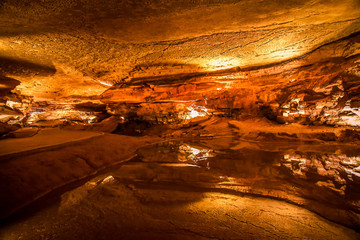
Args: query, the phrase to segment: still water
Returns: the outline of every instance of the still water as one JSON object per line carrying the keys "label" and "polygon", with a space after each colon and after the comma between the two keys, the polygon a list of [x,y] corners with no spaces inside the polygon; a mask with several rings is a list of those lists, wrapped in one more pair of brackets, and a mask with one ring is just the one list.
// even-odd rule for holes
{"label": "still water", "polygon": [[243,193],[283,199],[307,208],[323,216],[352,227],[359,227],[359,218],[355,215],[360,212],[360,146],[346,145],[286,143],[261,143],[238,141],[230,138],[196,141],[177,141],[162,143],[152,146],[143,148],[138,151],[138,162],[147,163],[149,167],[162,167],[179,166],[183,164],[189,168],[193,167],[192,174],[178,170],[172,174],[157,174],[153,176],[139,174],[134,178],[150,181],[176,181],[184,183],[230,190]]}
{"label": "still water", "polygon": [[50,199],[36,211],[21,217],[0,230],[3,239],[261,239],[359,239],[360,186],[360,147],[348,145],[281,143],[264,143],[246,142],[230,138],[217,139],[169,141],[141,148],[137,152],[137,157],[126,163],[110,169],[96,177],[71,188]]}

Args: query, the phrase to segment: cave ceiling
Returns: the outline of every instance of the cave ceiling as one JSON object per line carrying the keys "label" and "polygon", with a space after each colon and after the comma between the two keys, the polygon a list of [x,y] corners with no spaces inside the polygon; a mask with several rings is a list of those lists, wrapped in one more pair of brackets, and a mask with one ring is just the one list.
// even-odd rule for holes
{"label": "cave ceiling", "polygon": [[283,122],[294,120],[305,121],[300,115],[313,116],[319,121],[349,125],[360,125],[359,71],[360,67],[360,2],[356,0],[289,0],[285,1],[249,0],[204,1],[128,0],[5,0],[0,3],[0,72],[2,104],[2,121],[25,120],[30,124],[38,119],[74,118],[89,121],[95,118],[82,108],[94,110],[103,107],[107,113],[124,116],[133,114],[154,120],[153,116],[164,116],[170,112],[178,116],[185,112],[199,115],[211,113],[234,114],[262,109],[271,117]]}

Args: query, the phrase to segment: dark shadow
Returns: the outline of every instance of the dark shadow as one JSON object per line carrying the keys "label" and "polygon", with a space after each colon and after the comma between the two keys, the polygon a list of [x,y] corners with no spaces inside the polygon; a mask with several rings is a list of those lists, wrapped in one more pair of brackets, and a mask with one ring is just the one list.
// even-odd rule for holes
{"label": "dark shadow", "polygon": [[31,62],[21,59],[17,59],[2,57],[0,57],[0,74],[5,75],[9,74],[13,75],[28,76],[32,75],[49,76],[55,74],[56,70],[54,66],[53,65],[49,66],[35,63]]}
{"label": "dark shadow", "polygon": [[7,77],[0,75],[0,97],[4,96],[10,93],[16,86],[20,84],[20,81],[17,80],[12,78]]}
{"label": "dark shadow", "polygon": [[1,1],[0,2],[0,9],[7,1],[8,0],[3,0]]}

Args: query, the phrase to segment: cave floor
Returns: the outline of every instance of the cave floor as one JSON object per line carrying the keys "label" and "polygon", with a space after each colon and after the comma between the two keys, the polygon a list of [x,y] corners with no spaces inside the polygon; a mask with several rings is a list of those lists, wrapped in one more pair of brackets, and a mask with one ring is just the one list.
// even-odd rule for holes
{"label": "cave floor", "polygon": [[65,145],[70,145],[80,141],[83,141],[94,137],[104,135],[100,132],[80,131],[72,131],[62,130],[58,128],[49,128],[41,130],[29,140],[29,138],[13,138],[5,139],[1,140],[0,159],[14,155],[28,154],[33,151],[34,152],[41,150],[41,149],[58,148]]}
{"label": "cave floor", "polygon": [[[263,125],[252,132],[247,131],[246,122],[229,121],[216,121],[211,124],[198,125],[186,128],[187,138],[168,139],[177,134],[175,129],[164,138],[152,136],[131,136],[81,131],[68,131],[56,129],[44,130],[30,138],[1,140],[4,144],[20,140],[34,146],[32,149],[14,147],[0,163],[1,192],[0,207],[3,220],[0,229],[0,239],[296,239],[359,239],[360,235],[359,146],[355,144],[309,138],[328,136],[325,129],[317,128],[298,130],[293,126],[277,129],[272,126]],[[188,137],[198,130],[200,125],[202,132],[210,131],[218,136]],[[307,138],[303,141],[293,140],[294,136]],[[280,131],[288,131],[286,136]],[[46,135],[52,142],[46,141]]]}
{"label": "cave floor", "polygon": [[166,184],[129,182],[117,181],[117,172],[111,172],[112,175],[103,175],[55,198],[51,204],[34,213],[2,227],[1,232],[2,239],[297,239],[359,239],[360,234],[335,223],[330,222],[319,216],[303,208],[281,201],[259,197],[243,196],[203,188],[186,186],[175,182]]}

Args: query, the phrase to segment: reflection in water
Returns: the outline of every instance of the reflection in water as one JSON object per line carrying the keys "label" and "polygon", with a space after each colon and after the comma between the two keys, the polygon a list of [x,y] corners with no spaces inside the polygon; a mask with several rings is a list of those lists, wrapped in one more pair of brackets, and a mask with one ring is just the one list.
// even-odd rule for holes
{"label": "reflection in water", "polygon": [[73,190],[69,191],[65,193],[61,196],[61,200],[59,208],[59,212],[70,208],[79,203],[88,196],[88,194],[98,186],[100,186],[106,184],[115,183],[115,178],[111,175],[109,175],[105,177],[101,176],[93,179],[92,180],[87,182],[83,185]]}
{"label": "reflection in water", "polygon": [[[60,199],[24,221],[15,224],[4,232],[5,239],[200,239],[342,239],[359,239],[359,234],[352,230],[330,222],[301,207],[305,207],[331,220],[357,230],[360,229],[360,208],[359,147],[352,145],[332,145],[326,144],[312,145],[289,143],[263,143],[245,142],[230,138],[186,141],[169,141],[138,149],[138,157],[126,163],[111,169],[76,188],[61,195]],[[277,199],[281,199],[296,204],[290,204]]]}
{"label": "reflection in water", "polygon": [[154,146],[148,146],[140,149],[138,152],[143,162],[178,162],[201,165],[209,163],[209,158],[213,158],[215,155],[212,149],[208,147],[202,145],[198,145],[191,143],[187,143],[172,141],[168,141],[170,142],[161,143]]}
{"label": "reflection in water", "polygon": [[[142,148],[138,152],[142,162],[163,163],[167,162],[196,164],[201,167],[212,167],[210,174],[229,178],[231,177],[239,180],[248,181],[252,179],[268,181],[269,185],[272,180],[276,181],[281,180],[282,184],[287,183],[293,185],[301,184],[304,180],[309,185],[304,188],[320,185],[324,187],[328,184],[328,188],[344,196],[347,187],[351,188],[360,184],[360,157],[352,154],[358,150],[354,149],[349,150],[349,146],[328,146],[328,147],[313,145],[292,145],[287,144],[281,147],[281,142],[275,146],[273,144],[243,143],[232,142],[233,147],[223,148],[212,143],[222,140],[204,140],[196,142],[181,142],[171,141],[155,145]],[[323,151],[326,147],[327,151]]]}
{"label": "reflection in water", "polygon": [[205,161],[210,157],[214,157],[213,153],[212,155],[212,151],[213,150],[204,148],[200,149],[195,147],[191,147],[190,145],[186,144],[182,144],[181,146],[180,144],[178,151],[179,151],[178,156],[178,160],[181,162],[193,161],[197,163],[200,161]]}
{"label": "reflection in water", "polygon": [[[151,174],[146,173],[146,165],[131,166],[135,168],[142,168],[144,172],[135,176],[136,180],[148,181],[150,176],[158,182],[181,182],[198,186],[222,189],[228,189],[241,192],[284,199],[311,209],[322,215],[349,225],[353,224],[357,226],[360,222],[358,215],[360,211],[360,156],[356,155],[360,152],[360,147],[344,145],[312,145],[281,143],[255,143],[232,140],[228,146],[218,146],[217,141],[226,142],[219,139],[195,141],[179,142],[171,141],[140,149],[138,153],[142,162],[151,163]],[[201,168],[195,171],[177,169],[175,163],[171,169],[164,170],[163,162],[196,164]]]}
{"label": "reflection in water", "polygon": [[[189,141],[169,141],[141,148],[137,151],[138,157],[120,166],[114,167],[78,187],[61,195],[60,200],[27,220],[8,229],[8,235],[23,236],[23,239],[199,239],[200,235],[208,239],[359,239],[359,234],[349,229],[324,220],[317,215],[297,206],[269,198],[281,199],[309,209],[329,219],[358,230],[360,229],[360,208],[359,147],[352,145],[330,145],[326,144],[312,145],[289,143],[263,143],[245,142],[230,138]],[[61,232],[61,238],[55,236]]]}

